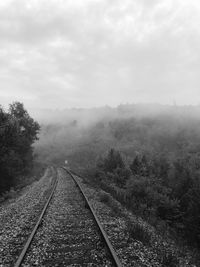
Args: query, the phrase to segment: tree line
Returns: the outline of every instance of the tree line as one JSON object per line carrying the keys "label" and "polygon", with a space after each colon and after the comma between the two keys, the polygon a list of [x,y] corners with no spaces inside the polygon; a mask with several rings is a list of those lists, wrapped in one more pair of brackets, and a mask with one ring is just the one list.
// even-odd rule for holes
{"label": "tree line", "polygon": [[175,159],[171,159],[165,155],[159,155],[152,157],[141,154],[136,155],[129,164],[125,160],[120,152],[112,148],[105,157],[99,157],[96,166],[95,171],[92,175],[97,183],[120,201],[129,209],[141,216],[151,223],[157,226],[162,224],[163,229],[170,227],[183,236],[192,244],[200,245],[200,159],[199,155],[192,156],[186,155]]}
{"label": "tree line", "polygon": [[[142,216],[152,224],[165,230],[169,227],[174,231],[181,234],[193,243],[200,244],[200,222],[199,217],[200,205],[200,126],[199,107],[174,107],[162,112],[143,112],[140,116],[140,110],[124,106],[120,108],[120,112],[116,112],[117,119],[108,115],[87,126],[81,127],[83,123],[74,117],[71,123],[47,125],[43,127],[41,136],[36,148],[41,163],[45,161],[63,163],[66,158],[71,168],[77,171],[85,177],[91,177],[90,182],[95,185],[99,184],[133,211]],[[124,113],[123,118],[117,115]],[[148,106],[143,108],[149,111]],[[76,123],[72,122],[76,119]]]}
{"label": "tree line", "polygon": [[8,190],[11,186],[15,185],[16,179],[18,176],[23,175],[29,172],[32,167],[33,161],[33,149],[32,145],[38,138],[37,134],[39,133],[40,127],[38,123],[30,116],[22,103],[18,102],[13,102],[15,103],[9,105],[8,111],[5,111],[1,105],[0,108],[0,193],[5,192],[3,191]]}

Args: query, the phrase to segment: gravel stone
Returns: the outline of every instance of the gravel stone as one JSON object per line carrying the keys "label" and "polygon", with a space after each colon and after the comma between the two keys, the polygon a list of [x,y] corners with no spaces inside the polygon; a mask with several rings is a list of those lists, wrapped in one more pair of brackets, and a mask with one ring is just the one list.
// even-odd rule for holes
{"label": "gravel stone", "polygon": [[55,174],[55,170],[52,168],[47,168],[47,169],[43,177],[38,181],[27,187],[24,191],[22,195],[12,201],[6,203],[2,203],[0,207],[0,253],[1,251],[0,260],[0,266],[12,266],[16,260],[22,249],[31,231],[34,226],[39,215],[49,194],[53,181]]}
{"label": "gravel stone", "polygon": [[130,267],[128,266],[141,267],[160,267],[162,266],[159,262],[156,254],[151,249],[144,246],[140,241],[129,238],[129,234],[127,230],[127,226],[126,219],[118,214],[114,213],[112,209],[104,203],[101,202],[99,198],[99,192],[102,190],[97,190],[89,187],[83,183],[81,178],[77,177],[81,183],[84,190],[91,203],[93,208],[99,219],[113,246],[116,251],[119,258],[123,266]]}
{"label": "gravel stone", "polygon": [[27,254],[22,266],[102,266],[114,266],[110,257],[110,255],[99,233],[99,231],[94,221],[91,213],[86,206],[82,196],[79,191],[79,190],[70,176],[63,170],[59,169],[58,172],[58,183],[53,197],[43,219],[43,222],[36,235]]}
{"label": "gravel stone", "polygon": [[[155,233],[155,229],[140,218],[125,209],[119,202],[115,200],[110,196],[115,204],[114,206],[118,206],[120,212],[116,213],[112,208],[112,207],[101,201],[99,197],[101,193],[109,194],[102,190],[90,187],[88,184],[84,183],[82,178],[76,176],[80,183],[91,204],[111,242],[118,255],[119,258],[123,266],[154,267],[159,267],[163,266],[157,253],[160,245],[165,245],[165,249],[173,245],[173,240],[164,241],[160,236]],[[127,218],[144,226],[148,228],[153,234],[156,241],[149,246],[146,246],[141,242],[129,236],[129,232],[127,229]],[[192,267],[196,267],[198,266],[190,262],[192,261],[191,255],[187,255],[186,253],[179,258],[179,263],[175,266],[180,267],[184,267],[188,266]],[[172,248],[173,251],[175,251],[176,247],[175,244]]]}

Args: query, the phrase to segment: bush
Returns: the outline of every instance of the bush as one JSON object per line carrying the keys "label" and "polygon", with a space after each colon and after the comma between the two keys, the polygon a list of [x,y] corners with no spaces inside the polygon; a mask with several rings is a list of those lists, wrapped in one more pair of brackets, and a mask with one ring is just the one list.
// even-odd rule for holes
{"label": "bush", "polygon": [[166,247],[161,255],[161,262],[163,266],[170,267],[175,267],[179,265],[179,261],[175,253],[175,252],[170,249],[167,250]]}
{"label": "bush", "polygon": [[116,216],[120,214],[121,214],[121,210],[119,204],[116,200],[112,198],[112,196],[105,192],[100,192],[99,197],[100,201],[104,203],[110,207],[114,216]]}
{"label": "bush", "polygon": [[128,222],[127,231],[128,229],[129,237],[142,242],[145,245],[150,245],[151,241],[151,234],[147,228],[138,222],[139,223],[134,223]]}
{"label": "bush", "polygon": [[108,203],[110,199],[110,197],[108,193],[101,192],[99,195],[99,197],[100,201],[104,203]]}

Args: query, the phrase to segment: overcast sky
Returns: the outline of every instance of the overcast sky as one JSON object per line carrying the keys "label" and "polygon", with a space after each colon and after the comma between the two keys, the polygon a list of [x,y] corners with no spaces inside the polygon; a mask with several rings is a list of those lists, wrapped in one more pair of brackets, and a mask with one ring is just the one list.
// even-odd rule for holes
{"label": "overcast sky", "polygon": [[23,101],[26,107],[47,108],[88,107],[106,105],[114,106],[123,103],[157,102],[171,104],[175,101],[179,104],[200,104],[200,0],[194,0],[42,0],[0,0],[0,104],[6,106],[14,100]]}

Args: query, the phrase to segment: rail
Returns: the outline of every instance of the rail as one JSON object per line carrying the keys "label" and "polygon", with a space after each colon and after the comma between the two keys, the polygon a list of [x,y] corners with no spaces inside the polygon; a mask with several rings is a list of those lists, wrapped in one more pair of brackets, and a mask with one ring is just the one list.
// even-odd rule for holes
{"label": "rail", "polygon": [[83,196],[92,214],[97,225],[109,251],[112,257],[114,262],[117,267],[122,267],[122,265],[111,243],[108,238],[108,237],[101,224],[90,203],[86,195],[85,194],[83,189],[81,185],[74,175],[68,169],[64,167],[62,167],[72,178],[74,180]]}
{"label": "rail", "polygon": [[47,209],[53,195],[57,184],[57,176],[54,182],[52,190],[50,195],[44,207],[43,208],[41,213],[36,224],[31,233],[24,247],[15,264],[14,267],[20,267],[28,250],[35,235],[39,226],[40,226],[42,219]]}

